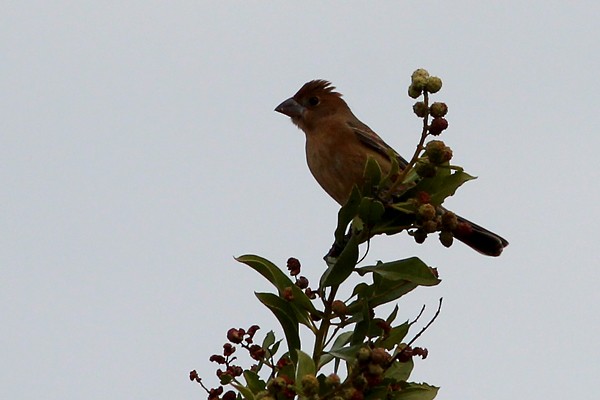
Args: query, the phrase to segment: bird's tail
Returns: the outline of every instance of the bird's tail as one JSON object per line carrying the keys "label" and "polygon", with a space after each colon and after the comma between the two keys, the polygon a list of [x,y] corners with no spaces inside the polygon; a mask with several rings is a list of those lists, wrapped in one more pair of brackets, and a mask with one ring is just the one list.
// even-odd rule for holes
{"label": "bird's tail", "polygon": [[457,216],[459,222],[467,223],[473,228],[459,231],[455,233],[455,237],[459,240],[475,250],[485,255],[492,256],[499,256],[504,248],[509,245],[508,241],[496,234],[462,217]]}

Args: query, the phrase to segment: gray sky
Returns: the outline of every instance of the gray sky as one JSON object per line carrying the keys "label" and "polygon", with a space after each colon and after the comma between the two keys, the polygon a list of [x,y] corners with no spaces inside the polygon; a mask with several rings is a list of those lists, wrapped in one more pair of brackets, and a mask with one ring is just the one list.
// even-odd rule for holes
{"label": "gray sky", "polygon": [[512,243],[499,259],[486,258],[458,244],[447,250],[433,240],[419,247],[408,237],[375,238],[365,263],[415,256],[438,268],[444,281],[438,287],[418,290],[401,303],[400,319],[414,318],[423,303],[430,318],[441,295],[445,298],[441,316],[418,344],[430,350],[429,359],[417,362],[412,379],[442,386],[439,399],[544,399],[589,398],[600,372],[598,261],[596,253],[599,187],[598,124],[595,118],[600,82],[598,7],[597,2],[416,2],[276,4],[272,2],[108,2],[25,1],[4,3],[1,17],[0,222],[0,397],[7,399],[103,399],[206,398],[204,393],[187,379],[188,370],[197,369],[208,385],[217,383],[209,356],[221,350],[227,328],[260,324],[262,334],[278,325],[252,294],[271,287],[231,257],[247,253],[257,253],[281,265],[292,255],[303,261],[303,273],[316,282],[324,267],[321,257],[330,246],[338,207],[316,184],[304,163],[303,134],[273,108],[309,79],[331,79],[358,116],[401,153],[411,153],[418,139],[419,122],[405,93],[411,71],[421,66],[444,79],[444,87],[436,99],[448,102],[450,127],[443,138],[454,150],[455,162],[480,178],[467,184],[447,205],[504,236]]}

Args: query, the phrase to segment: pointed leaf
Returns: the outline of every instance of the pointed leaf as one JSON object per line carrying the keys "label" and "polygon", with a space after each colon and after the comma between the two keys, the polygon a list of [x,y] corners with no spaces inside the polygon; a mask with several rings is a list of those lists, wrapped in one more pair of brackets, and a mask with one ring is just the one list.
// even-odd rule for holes
{"label": "pointed leaf", "polygon": [[425,383],[418,384],[416,383],[408,383],[401,391],[393,393],[392,399],[397,400],[432,400],[436,397],[439,387],[431,386]]}
{"label": "pointed leaf", "polygon": [[296,371],[296,382],[300,382],[305,375],[316,375],[316,369],[315,364],[312,358],[307,354],[300,350],[297,350],[297,359],[298,359]]}
{"label": "pointed leaf", "polygon": [[377,274],[388,280],[404,280],[425,286],[433,286],[439,284],[440,280],[436,277],[432,271],[423,261],[416,257],[412,257],[406,259],[383,263],[379,262],[374,266],[370,266],[359,268],[356,271],[362,276],[369,272]]}
{"label": "pointed leaf", "polygon": [[285,334],[291,358],[295,363],[296,354],[296,350],[300,348],[299,327],[298,322],[292,309],[288,303],[280,297],[270,293],[254,293],[260,301],[271,310],[278,320]]}
{"label": "pointed leaf", "polygon": [[274,332],[271,330],[266,334],[261,346],[262,348],[267,349],[274,343],[276,338]]}
{"label": "pointed leaf", "polygon": [[234,388],[238,390],[242,396],[243,399],[248,400],[254,400],[254,395],[252,391],[250,389],[243,385],[232,382],[231,384]]}
{"label": "pointed leaf", "polygon": [[259,256],[253,255],[244,255],[236,258],[236,260],[249,266],[262,275],[268,280],[277,288],[280,295],[282,295],[284,290],[289,287],[292,291],[294,300],[293,303],[294,307],[297,307],[296,313],[300,322],[307,326],[310,326],[310,317],[308,314],[320,315],[311,301],[306,294],[285,275],[280,268],[268,260]]}
{"label": "pointed leaf", "polygon": [[408,333],[410,326],[408,321],[400,325],[392,328],[388,336],[380,342],[380,346],[388,350],[392,349],[402,342]]}
{"label": "pointed leaf", "polygon": [[354,332],[348,331],[350,332],[345,332],[340,334],[335,340],[330,350],[326,353],[322,355],[318,363],[318,368],[319,370],[325,365],[334,359],[334,352],[343,348],[350,340]]}
{"label": "pointed leaf", "polygon": [[294,285],[291,279],[287,275],[283,273],[281,269],[265,258],[255,255],[243,255],[234,259],[240,262],[246,264],[265,277],[270,282],[281,292],[286,288]]}
{"label": "pointed leaf", "polygon": [[407,381],[409,378],[414,366],[414,363],[412,359],[410,359],[406,362],[401,362],[397,361],[393,362],[391,366],[385,371],[384,377],[395,380],[397,382]]}
{"label": "pointed leaf", "polygon": [[380,221],[385,211],[385,208],[382,202],[369,197],[363,197],[359,206],[358,212],[358,216],[363,220],[365,224],[370,225],[375,224]]}
{"label": "pointed leaf", "polygon": [[321,287],[328,287],[338,285],[346,279],[353,271],[359,256],[358,241],[357,236],[353,234],[342,252],[333,265],[328,268],[322,276],[320,281],[321,283]]}
{"label": "pointed leaf", "polygon": [[263,380],[261,380],[257,373],[246,369],[243,373],[246,382],[246,386],[255,394],[266,389],[266,382]]}
{"label": "pointed leaf", "polygon": [[441,205],[446,197],[452,196],[461,185],[466,182],[476,178],[462,171],[457,171],[449,175],[439,174],[432,178],[423,179],[409,192],[412,196],[420,191],[425,191],[431,195],[431,204],[436,205]]}
{"label": "pointed leaf", "polygon": [[347,227],[356,215],[362,196],[357,186],[354,186],[350,195],[346,203],[342,206],[338,212],[338,224],[335,233],[335,239],[336,243],[340,244],[344,243],[346,231]]}
{"label": "pointed leaf", "polygon": [[342,359],[348,362],[352,362],[352,361],[356,360],[356,356],[358,352],[361,348],[365,346],[362,342],[358,344],[349,346],[330,350],[328,354],[336,358]]}

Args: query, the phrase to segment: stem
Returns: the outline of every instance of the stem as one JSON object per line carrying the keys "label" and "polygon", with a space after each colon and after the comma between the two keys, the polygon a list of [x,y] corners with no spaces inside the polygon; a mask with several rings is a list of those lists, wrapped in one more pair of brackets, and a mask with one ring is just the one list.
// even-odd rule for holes
{"label": "stem", "polygon": [[424,149],[424,142],[428,134],[428,128],[429,112],[428,110],[429,104],[428,91],[423,92],[425,106],[427,107],[427,111],[423,119],[423,126],[420,140],[411,159],[399,175],[397,179],[394,181],[389,189],[389,193],[393,193],[394,189],[396,189],[405,179],[408,173],[414,166],[418,160],[421,153]]}
{"label": "stem", "polygon": [[[443,298],[440,298],[438,308],[432,319],[430,320],[426,326],[422,328],[420,332],[407,344],[407,347],[411,346],[431,325],[439,315],[440,314]],[[417,321],[415,319],[415,321],[413,323]]]}
{"label": "stem", "polygon": [[339,286],[335,286],[331,287],[331,291],[327,299],[323,298],[324,308],[323,314],[323,318],[319,328],[316,334],[314,347],[313,354],[313,358],[314,364],[318,366],[319,362],[324,350],[325,345],[326,347],[327,334],[331,325],[331,320],[333,317],[331,307],[334,300]]}

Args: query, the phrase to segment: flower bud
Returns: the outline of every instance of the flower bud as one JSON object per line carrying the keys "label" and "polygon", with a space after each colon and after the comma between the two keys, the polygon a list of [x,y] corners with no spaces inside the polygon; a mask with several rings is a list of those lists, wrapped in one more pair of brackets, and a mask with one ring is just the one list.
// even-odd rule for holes
{"label": "flower bud", "polygon": [[456,216],[453,212],[449,211],[447,211],[443,213],[441,217],[442,227],[444,230],[453,231],[455,230],[458,224],[458,221]]}
{"label": "flower bud", "polygon": [[361,363],[369,361],[371,355],[371,351],[369,348],[363,347],[358,350],[356,358]]}
{"label": "flower bud", "polygon": [[432,233],[437,231],[437,222],[433,220],[428,220],[430,221],[426,221],[422,224],[422,228],[424,232],[428,233]]}
{"label": "flower bud", "polygon": [[448,247],[452,246],[453,240],[453,234],[449,231],[441,231],[439,235],[439,239],[443,246]]}
{"label": "flower bud", "polygon": [[386,365],[391,361],[391,357],[384,348],[378,348],[380,347],[372,349],[371,358],[372,363],[385,366]]}
{"label": "flower bud", "polygon": [[439,91],[442,87],[442,81],[439,77],[433,76],[429,76],[431,77],[428,77],[426,82],[425,89],[426,90],[431,93],[435,93]]}
{"label": "flower bud", "polygon": [[417,215],[425,221],[432,220],[436,215],[436,210],[434,206],[430,204],[422,204],[418,209]]}
{"label": "flower bud", "polygon": [[418,161],[415,166],[415,169],[418,175],[423,178],[430,178],[435,176],[437,171],[437,167],[431,163],[426,161]]}
{"label": "flower bud", "polygon": [[413,235],[414,238],[416,243],[421,244],[426,240],[427,236],[427,233],[422,229],[420,228],[416,230]]}
{"label": "flower bud", "polygon": [[420,68],[414,71],[411,76],[411,81],[413,81],[418,78],[424,78],[426,79],[430,77],[429,73],[426,69]]}
{"label": "flower bud", "polygon": [[287,267],[289,271],[291,276],[295,276],[299,274],[300,273],[301,265],[299,260],[295,258],[291,257],[287,260]]}
{"label": "flower bud", "polygon": [[308,279],[306,277],[302,276],[298,277],[295,283],[300,289],[305,289],[308,287],[309,283]]}
{"label": "flower bud", "polygon": [[429,112],[430,110],[430,115],[435,118],[439,117],[443,117],[447,114],[448,110],[448,106],[445,103],[441,102],[434,102],[430,107]]}
{"label": "flower bud", "polygon": [[426,144],[425,148],[427,156],[430,162],[435,165],[439,165],[449,161],[452,157],[452,151],[443,141],[437,140],[433,140]]}
{"label": "flower bud", "polygon": [[418,117],[422,118],[426,116],[428,111],[427,107],[424,102],[420,101],[416,102],[413,106],[413,111]]}
{"label": "flower bud", "polygon": [[336,300],[332,302],[332,304],[331,308],[333,313],[338,316],[342,316],[346,314],[347,312],[347,306],[343,301],[339,300]]}
{"label": "flower bud", "polygon": [[302,393],[306,396],[311,396],[317,393],[319,389],[319,383],[317,378],[315,375],[307,374],[301,378],[301,387]]}
{"label": "flower bud", "polygon": [[228,330],[227,335],[227,339],[232,343],[238,344],[242,342],[245,332],[242,328],[238,329],[232,328]]}
{"label": "flower bud", "polygon": [[331,374],[327,376],[325,380],[325,384],[328,386],[335,387],[339,386],[341,382],[339,375],[335,374],[336,373],[331,373]]}
{"label": "flower bud", "polygon": [[293,291],[292,287],[287,287],[283,289],[282,297],[287,301],[293,301],[294,299]]}
{"label": "flower bud", "polygon": [[384,371],[383,367],[380,365],[372,363],[371,362],[368,366],[368,370],[369,374],[374,375],[382,375]]}
{"label": "flower bud", "polygon": [[441,117],[438,117],[433,119],[431,123],[430,122],[429,130],[428,130],[431,135],[437,136],[441,134],[444,130],[448,128],[448,122],[445,118]]}
{"label": "flower bud", "polygon": [[408,96],[414,99],[418,98],[422,93],[422,88],[419,88],[411,84],[408,89]]}

